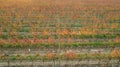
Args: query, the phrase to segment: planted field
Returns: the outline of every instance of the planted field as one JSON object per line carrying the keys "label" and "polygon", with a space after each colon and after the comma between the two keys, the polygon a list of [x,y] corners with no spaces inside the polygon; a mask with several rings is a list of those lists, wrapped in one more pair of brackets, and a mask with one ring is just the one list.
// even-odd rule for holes
{"label": "planted field", "polygon": [[[93,57],[95,57],[95,59],[102,59],[98,61],[100,61],[105,58],[105,59],[110,58],[109,60],[114,59],[120,66],[120,53],[119,49],[120,45],[120,0],[111,0],[107,1],[103,0],[71,0],[67,1],[63,0],[44,0],[46,1],[40,0],[20,0],[12,1],[14,0],[9,0],[3,1],[5,0],[0,0],[0,61],[4,61],[7,60],[11,61],[15,60],[17,61],[19,57],[23,60],[27,60],[29,62],[27,58],[28,54],[30,56],[29,60],[32,60],[31,56],[35,57],[39,55],[42,55],[42,57],[33,59],[36,63],[39,59],[41,62],[44,58],[46,62],[47,61],[46,57],[47,53],[50,53],[50,57],[51,59],[49,60],[50,64],[54,59],[57,63],[57,61],[64,61],[61,57],[65,54],[70,53],[71,57],[67,56],[67,58],[71,59],[72,58],[77,61],[83,59],[85,58],[83,57],[88,57],[87,59],[93,60]],[[94,55],[100,54],[100,55],[91,57],[91,54],[96,54]],[[80,55],[85,55],[82,57],[78,55]],[[73,63],[73,67],[75,66]],[[57,54],[57,59],[56,57]],[[76,58],[73,57],[75,56]],[[115,59],[117,58],[118,60]],[[9,66],[9,61],[8,64]]]}

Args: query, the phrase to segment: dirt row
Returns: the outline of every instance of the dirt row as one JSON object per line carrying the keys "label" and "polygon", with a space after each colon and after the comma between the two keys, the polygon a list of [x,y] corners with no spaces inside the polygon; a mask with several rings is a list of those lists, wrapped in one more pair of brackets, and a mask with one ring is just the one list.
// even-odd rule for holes
{"label": "dirt row", "polygon": [[105,60],[101,61],[97,60],[93,60],[87,61],[89,60],[75,61],[68,61],[64,60],[58,61],[41,61],[37,60],[39,61],[8,61],[0,62],[0,67],[6,67],[4,66],[13,67],[11,66],[15,67],[19,66],[17,67],[23,67],[21,66],[25,67],[23,66],[33,67],[37,67],[35,66],[42,67],[87,67],[85,66],[90,67],[99,67],[100,64],[100,67],[106,67],[104,66],[111,67],[120,67],[120,63],[118,63],[118,60],[112,60],[108,61],[110,60],[104,61]]}
{"label": "dirt row", "polygon": [[[37,48],[33,48],[19,49],[14,49],[10,48],[12,49],[0,49],[0,53],[3,54],[13,55],[16,54],[22,54],[20,55],[24,54],[22,55],[27,54],[42,54],[43,55],[47,53],[48,52],[57,53],[61,53],[61,54],[66,52],[69,51],[73,51],[79,54],[83,54],[92,53],[97,53],[97,52],[106,54],[112,52],[113,49],[114,51],[114,48],[66,48],[62,49],[64,48],[59,49],[55,48],[47,48],[49,49],[43,48],[45,49]],[[120,49],[119,46],[118,49]]]}

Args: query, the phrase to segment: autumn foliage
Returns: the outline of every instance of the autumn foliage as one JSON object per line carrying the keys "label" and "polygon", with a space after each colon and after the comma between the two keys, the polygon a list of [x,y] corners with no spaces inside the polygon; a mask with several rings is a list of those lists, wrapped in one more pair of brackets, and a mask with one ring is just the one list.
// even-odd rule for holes
{"label": "autumn foliage", "polygon": [[73,51],[69,51],[71,52],[65,52],[63,55],[63,59],[77,59],[77,54]]}
{"label": "autumn foliage", "polygon": [[120,52],[118,48],[116,48],[111,52],[111,56],[114,57],[119,57],[120,59]]}

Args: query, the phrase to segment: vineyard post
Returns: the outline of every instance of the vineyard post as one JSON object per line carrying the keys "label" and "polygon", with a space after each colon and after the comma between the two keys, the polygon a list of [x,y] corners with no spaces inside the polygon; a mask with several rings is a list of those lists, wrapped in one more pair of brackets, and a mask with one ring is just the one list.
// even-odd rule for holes
{"label": "vineyard post", "polygon": [[45,61],[43,56],[42,61],[42,66],[45,67]]}
{"label": "vineyard post", "polygon": [[8,67],[10,67],[10,61],[8,57],[8,55],[6,55],[6,59],[7,61]]}
{"label": "vineyard post", "polygon": [[[61,50],[60,40],[60,36],[57,32],[57,37],[58,49],[59,47],[58,51],[59,55],[61,52],[60,48]],[[58,25],[56,25],[56,33],[58,28],[59,30],[60,25],[59,27],[60,19],[58,14],[57,16],[57,21]],[[59,67],[60,67],[61,60],[60,56],[61,57],[60,55],[58,58],[59,63]]]}

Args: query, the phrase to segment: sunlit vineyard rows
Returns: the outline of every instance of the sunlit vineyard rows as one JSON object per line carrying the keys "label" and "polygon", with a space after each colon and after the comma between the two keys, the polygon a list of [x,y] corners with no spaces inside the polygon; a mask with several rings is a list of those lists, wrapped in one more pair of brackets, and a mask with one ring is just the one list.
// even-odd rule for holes
{"label": "sunlit vineyard rows", "polygon": [[[29,0],[31,1],[20,1],[20,0],[13,2],[12,0],[4,1],[1,0],[0,13],[0,38],[1,46],[4,44],[14,44],[14,43],[18,45],[28,44],[45,44],[43,43],[52,44],[57,44],[58,42],[66,44],[71,43],[79,43],[77,44],[86,43],[90,44],[91,42],[96,44],[97,41],[97,43],[101,42],[104,44],[110,44],[111,42],[116,45],[120,40],[119,41],[120,31],[120,12],[119,1],[117,2],[112,1],[112,0],[108,2],[103,0],[99,1],[92,0],[89,4],[89,0],[88,1],[80,0],[72,1],[74,0],[67,1],[65,2],[57,0],[58,1],[49,1],[51,0],[44,1],[40,0],[41,3],[35,3],[38,1]],[[24,5],[19,5],[22,4]],[[114,3],[114,7],[113,5]]]}
{"label": "sunlit vineyard rows", "polygon": [[[95,59],[96,57],[96,53],[100,53],[101,54],[99,57],[104,54],[107,55],[107,59],[109,54],[110,55],[112,56],[109,57],[113,59],[115,57],[120,58],[120,53],[119,49],[120,45],[120,1],[118,0],[108,0],[110,1],[104,0],[14,0],[16,1],[10,0],[0,0],[0,59],[2,58],[4,61],[6,56],[9,58],[7,55],[11,54],[12,56],[15,55],[15,59],[18,59],[19,54],[22,59],[24,59],[28,55],[35,54],[37,55],[31,57],[40,57],[38,53],[42,54],[42,57],[46,57],[47,53],[50,53],[50,57],[44,60],[50,60],[48,59],[50,58],[59,60],[59,59],[63,60],[58,56],[62,57],[63,54],[67,52],[71,51],[74,53],[70,54],[70,60],[71,58],[75,59],[82,58],[84,57],[79,55],[86,55],[88,58],[90,53],[90,57],[91,59],[91,54],[95,53]],[[52,58],[53,54],[51,53],[57,53],[57,59],[56,56]],[[114,52],[111,55],[111,53],[114,48],[118,50]],[[25,56],[21,57],[22,55],[21,54]],[[118,55],[116,56],[112,57],[114,56],[113,55]],[[103,55],[102,58],[104,58]]]}

